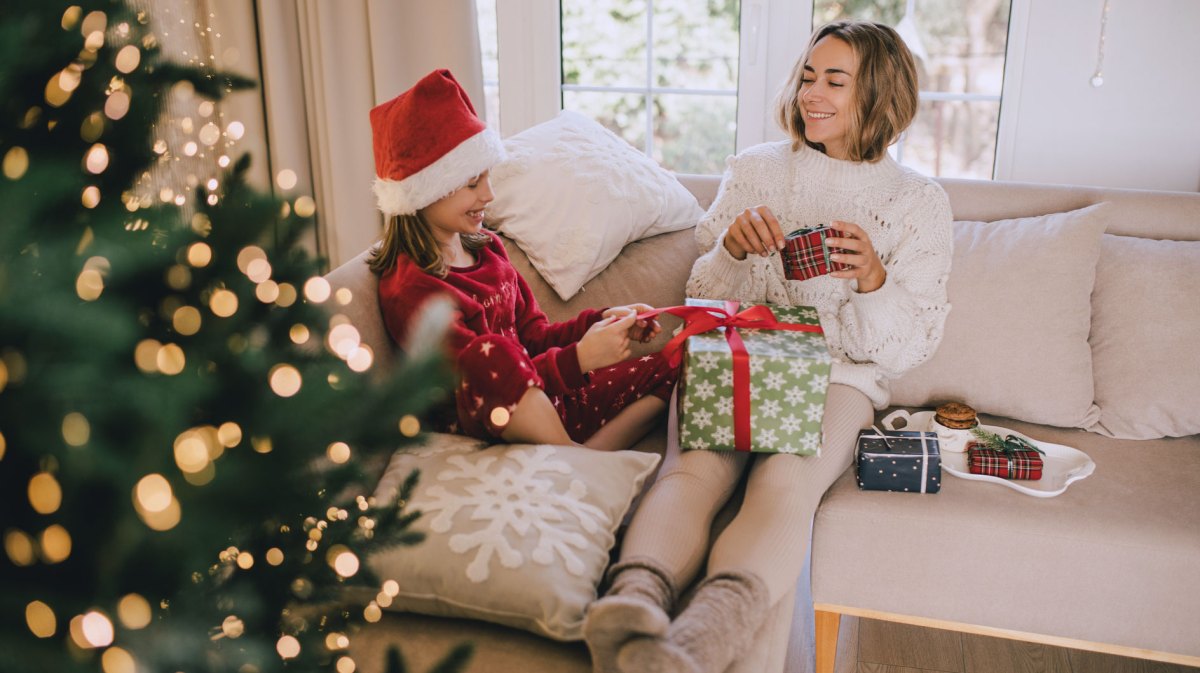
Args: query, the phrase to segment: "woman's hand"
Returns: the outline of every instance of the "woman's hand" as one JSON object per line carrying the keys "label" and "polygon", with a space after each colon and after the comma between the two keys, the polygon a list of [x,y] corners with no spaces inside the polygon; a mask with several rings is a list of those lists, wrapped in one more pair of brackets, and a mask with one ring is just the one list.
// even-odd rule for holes
{"label": "woman's hand", "polygon": [[858,280],[858,293],[869,293],[882,286],[886,279],[886,271],[867,234],[859,225],[850,222],[834,221],[829,227],[839,232],[840,236],[827,238],[826,242],[830,248],[842,248],[844,252],[831,254],[832,261],[848,264],[853,268],[830,273],[831,277]]}
{"label": "woman's hand", "polygon": [[609,314],[612,309],[604,313],[608,316],[593,324],[578,343],[577,354],[581,371],[585,373],[623,361],[630,356],[630,332],[637,320],[637,313],[633,311]]}
{"label": "woman's hand", "polygon": [[748,254],[752,253],[766,256],[783,249],[784,236],[776,218],[767,206],[759,205],[745,210],[735,218],[728,228],[724,240],[724,247],[736,260],[744,260]]}
{"label": "woman's hand", "polygon": [[[643,343],[650,341],[661,333],[662,327],[656,318],[637,319],[629,331],[629,339]],[[605,318],[616,316],[622,316],[631,311],[636,315],[650,311],[654,308],[644,303],[636,303],[623,306],[609,308],[601,315]]]}

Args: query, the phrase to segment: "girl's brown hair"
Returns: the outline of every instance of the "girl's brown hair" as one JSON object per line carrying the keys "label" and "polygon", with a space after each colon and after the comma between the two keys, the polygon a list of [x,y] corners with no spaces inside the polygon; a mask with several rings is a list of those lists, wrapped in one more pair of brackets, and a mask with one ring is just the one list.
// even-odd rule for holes
{"label": "girl's brown hair", "polygon": [[854,78],[853,98],[847,147],[850,160],[874,162],[882,158],[888,148],[909,125],[916,114],[918,101],[917,69],[912,54],[893,28],[879,23],[856,21],[837,21],[825,25],[814,33],[801,58],[797,61],[777,102],[776,111],[777,121],[793,140],[793,149],[797,149],[802,142],[823,152],[825,147],[807,140],[804,134],[805,126],[800,106],[800,88],[805,75],[804,67],[809,61],[814,47],[823,37],[832,36],[848,44],[858,58],[858,71]]}
{"label": "girl's brown hair", "polygon": [[[396,266],[399,256],[403,254],[425,272],[444,278],[448,271],[442,251],[429,226],[420,212],[393,216],[386,225],[383,239],[372,251],[367,263],[371,271],[378,275],[382,275],[390,271]],[[486,246],[490,239],[485,232],[459,235],[465,249],[473,252]]]}

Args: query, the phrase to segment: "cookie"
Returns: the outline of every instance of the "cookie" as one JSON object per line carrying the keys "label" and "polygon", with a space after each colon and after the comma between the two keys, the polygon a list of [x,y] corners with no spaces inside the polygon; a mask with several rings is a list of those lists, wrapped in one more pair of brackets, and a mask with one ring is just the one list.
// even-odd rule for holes
{"label": "cookie", "polygon": [[935,412],[935,421],[947,428],[956,429],[967,429],[975,427],[978,423],[975,410],[970,406],[957,402],[950,402],[938,407]]}

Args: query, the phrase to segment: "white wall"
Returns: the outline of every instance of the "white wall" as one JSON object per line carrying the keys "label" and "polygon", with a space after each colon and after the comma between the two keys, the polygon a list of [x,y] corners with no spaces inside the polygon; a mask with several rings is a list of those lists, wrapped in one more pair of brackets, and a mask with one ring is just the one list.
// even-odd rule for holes
{"label": "white wall", "polygon": [[1111,0],[1107,29],[1103,86],[1094,89],[1090,83],[1096,64],[1103,0],[1031,0],[1020,84],[1014,107],[1006,107],[1001,115],[1015,114],[1013,143],[1007,161],[1002,147],[997,178],[1019,181],[1187,191],[1200,191],[1200,3],[1196,0]]}

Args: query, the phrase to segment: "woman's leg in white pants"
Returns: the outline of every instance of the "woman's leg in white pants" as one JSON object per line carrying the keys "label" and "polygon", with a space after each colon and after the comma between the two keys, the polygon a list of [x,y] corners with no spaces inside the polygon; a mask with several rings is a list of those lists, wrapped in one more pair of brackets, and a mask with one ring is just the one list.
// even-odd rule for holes
{"label": "woman's leg in white pants", "polygon": [[814,511],[827,487],[849,466],[859,428],[870,425],[874,411],[868,398],[856,389],[834,384],[829,388],[823,422],[824,440],[820,457],[802,457],[787,455],[756,456],[750,471],[744,502],[733,522],[719,535],[710,553],[707,574],[687,608],[669,625],[665,635],[632,638],[618,649],[617,669],[624,672],[655,673],[677,672],[708,673],[723,671],[750,646],[770,607],[795,586],[808,552],[809,532]]}
{"label": "woman's leg in white pants", "polygon": [[729,498],[746,464],[746,455],[701,451],[685,451],[672,462],[652,487],[636,512],[622,544],[621,560],[609,570],[610,585],[605,596],[589,607],[584,626],[584,635],[593,658],[593,670],[597,673],[617,673],[617,653],[625,643],[634,637],[660,637],[666,634],[678,589],[689,583],[701,569],[708,550],[710,530],[714,515]]}
{"label": "woman's leg in white pants", "polygon": [[823,422],[824,439],[821,456],[762,455],[757,457],[751,469],[744,502],[736,517],[715,541],[709,560],[709,574],[731,570],[747,571],[760,577],[767,587],[772,605],[794,588],[808,554],[811,523],[817,506],[824,493],[851,463],[858,432],[872,423],[874,411],[870,400],[856,388],[832,383],[828,391]]}

